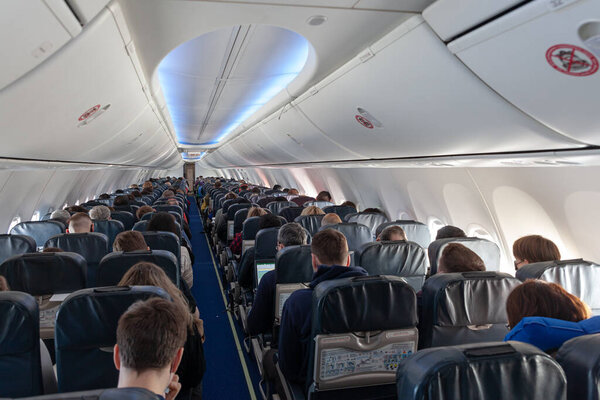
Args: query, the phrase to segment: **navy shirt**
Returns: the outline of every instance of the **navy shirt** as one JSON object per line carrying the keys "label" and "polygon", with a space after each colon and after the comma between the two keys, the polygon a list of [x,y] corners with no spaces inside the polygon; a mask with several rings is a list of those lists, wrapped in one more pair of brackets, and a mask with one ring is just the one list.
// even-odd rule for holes
{"label": "navy shirt", "polygon": [[364,269],[359,267],[348,267],[336,265],[332,266],[320,265],[315,273],[308,289],[296,290],[286,301],[283,308],[279,338],[279,365],[286,379],[293,382],[305,384],[307,378],[309,357],[309,345],[311,337],[312,303],[313,289],[320,283],[324,281],[351,277],[368,275]]}
{"label": "navy shirt", "polygon": [[274,306],[276,287],[276,278],[275,269],[266,273],[262,278],[259,283],[252,308],[247,319],[247,330],[249,335],[254,336],[263,333],[271,333],[274,324],[275,314]]}

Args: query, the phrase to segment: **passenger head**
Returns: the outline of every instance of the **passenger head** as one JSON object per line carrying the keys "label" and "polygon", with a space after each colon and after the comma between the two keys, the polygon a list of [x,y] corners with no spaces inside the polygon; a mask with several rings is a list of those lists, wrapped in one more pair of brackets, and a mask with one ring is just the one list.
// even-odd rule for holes
{"label": "passenger head", "polygon": [[278,184],[275,184],[272,189],[272,190],[276,191],[280,191],[282,188],[282,186]]}
{"label": "passenger head", "polygon": [[0,276],[0,292],[5,291],[10,291],[10,288],[6,279],[4,276]]}
{"label": "passenger head", "polygon": [[406,235],[403,229],[399,226],[395,225],[391,225],[384,228],[378,237],[376,241],[396,241],[407,240]]}
{"label": "passenger head", "polygon": [[52,253],[59,252],[63,252],[65,251],[61,249],[56,247],[47,247],[42,250],[43,253]]}
{"label": "passenger head", "polygon": [[136,216],[138,220],[141,220],[144,215],[150,213],[155,212],[155,211],[151,206],[145,205],[146,206],[141,206],[136,212]]}
{"label": "passenger head", "polygon": [[473,271],[486,271],[483,260],[474,252],[465,246],[458,243],[448,243],[445,247],[439,260],[438,265],[438,273],[472,272]]}
{"label": "passenger head", "polygon": [[260,216],[258,223],[258,230],[259,230],[272,227],[279,227],[283,224],[282,223],[281,219],[277,216],[276,215],[267,213],[267,214]]}
{"label": "passenger head", "polygon": [[87,213],[78,212],[72,216],[68,221],[67,233],[82,233],[93,232],[93,223],[91,219]]}
{"label": "passenger head", "polygon": [[289,194],[287,195],[294,195],[298,196],[299,194],[299,193],[298,189],[294,188],[290,188],[292,189],[289,189],[287,193]]}
{"label": "passenger head", "polygon": [[448,238],[463,238],[467,237],[467,236],[463,230],[457,227],[449,225],[448,225],[441,228],[437,231],[436,240]]}
{"label": "passenger head", "polygon": [[331,202],[332,200],[331,194],[327,191],[320,191],[316,198],[316,201],[322,201]]}
{"label": "passenger head", "polygon": [[[170,383],[172,374],[176,372],[182,357],[183,347],[187,337],[186,311],[175,302],[160,298],[153,298],[135,303],[119,318],[116,335],[117,342],[114,348],[114,361],[116,368],[120,371],[118,387],[141,386],[142,381],[146,384],[146,388],[164,396],[164,390]],[[147,375],[149,379],[141,379],[142,375]]]}
{"label": "passenger head", "polygon": [[153,191],[150,189],[144,189],[141,191],[141,195],[143,196],[152,194]]}
{"label": "passenger head", "polygon": [[333,213],[329,213],[324,215],[321,221],[321,227],[329,225],[332,225],[342,223],[341,219],[337,214]]}
{"label": "passenger head", "polygon": [[154,191],[153,190],[153,186],[152,182],[148,181],[147,181],[143,183],[142,188],[144,190]]}
{"label": "passenger head", "polygon": [[529,279],[514,289],[507,298],[506,308],[507,312],[509,326],[513,328],[525,317],[548,317],[567,321],[576,322],[589,318],[591,315],[590,308],[577,297],[569,293],[557,284],[540,280]]}
{"label": "passenger head", "polygon": [[67,206],[66,210],[71,213],[83,213],[87,214],[88,212],[89,211],[85,208],[81,206],[77,205],[73,205],[68,207]]}
{"label": "passenger head", "polygon": [[180,234],[175,218],[172,214],[165,212],[159,212],[154,214],[149,222],[147,227],[147,231],[161,231],[170,232],[174,233],[178,238]]}
{"label": "passenger head", "polygon": [[258,216],[259,217],[268,213],[266,210],[260,207],[251,207],[248,209],[247,218]]}
{"label": "passenger head", "polygon": [[174,197],[175,195],[174,191],[170,190],[165,190],[162,195],[163,198],[167,198]]}
{"label": "passenger head", "polygon": [[128,196],[124,195],[120,195],[122,196],[117,196],[114,200],[113,205],[116,206],[125,206],[129,205],[129,200]]}
{"label": "passenger head", "polygon": [[138,231],[125,231],[118,234],[115,238],[113,244],[113,251],[120,251],[127,252],[143,250],[148,250],[149,248],[146,242],[142,233]]}
{"label": "passenger head", "polygon": [[293,222],[284,224],[280,229],[278,233],[278,243],[277,247],[279,251],[280,250],[285,247],[289,246],[298,245],[305,245],[307,241],[307,234],[304,228],[300,224]]}
{"label": "passenger head", "polygon": [[99,194],[98,199],[104,200],[106,200],[110,199],[110,195],[106,193],[104,193],[100,195]]}
{"label": "passenger head", "polygon": [[342,203],[341,206],[351,207],[355,209],[356,211],[357,209],[357,207],[355,203],[351,201],[346,201]]}
{"label": "passenger head", "polygon": [[115,194],[122,194],[125,192],[121,189],[117,189],[116,191],[115,189]]}
{"label": "passenger head", "polygon": [[228,200],[237,198],[237,195],[236,194],[232,192],[229,192],[225,195],[224,200]]}
{"label": "passenger head", "polygon": [[368,208],[362,211],[365,213],[373,213],[378,214],[385,215],[385,212],[378,208]]}
{"label": "passenger head", "polygon": [[65,224],[67,224],[69,219],[71,216],[69,212],[65,210],[56,210],[51,213],[50,218],[50,219],[59,221]]}
{"label": "passenger head", "polygon": [[90,210],[89,215],[91,219],[99,221],[108,220],[112,219],[111,218],[111,213],[110,209],[106,206],[102,205],[98,205],[100,206],[95,206]]}
{"label": "passenger head", "polygon": [[312,260],[313,270],[317,270],[320,265],[328,265],[326,266],[337,265],[348,266],[350,263],[350,255],[349,255],[347,242],[345,236],[340,232],[330,228],[317,232],[312,240],[311,245]]}
{"label": "passenger head", "polygon": [[324,215],[325,213],[322,209],[317,206],[312,205],[307,207],[306,207],[302,210],[301,214],[302,216],[309,215]]}
{"label": "passenger head", "polygon": [[135,199],[140,198],[142,197],[141,192],[139,190],[135,190],[131,192],[131,194]]}
{"label": "passenger head", "polygon": [[513,254],[515,259],[514,264],[516,270],[525,265],[532,263],[548,261],[560,260],[561,256],[557,246],[550,240],[538,235],[528,235],[520,238],[513,243]]}
{"label": "passenger head", "polygon": [[217,189],[222,187],[222,183],[218,180],[216,180],[214,184],[214,188]]}
{"label": "passenger head", "polygon": [[260,189],[257,187],[255,187],[251,189],[251,193],[256,194],[260,194]]}

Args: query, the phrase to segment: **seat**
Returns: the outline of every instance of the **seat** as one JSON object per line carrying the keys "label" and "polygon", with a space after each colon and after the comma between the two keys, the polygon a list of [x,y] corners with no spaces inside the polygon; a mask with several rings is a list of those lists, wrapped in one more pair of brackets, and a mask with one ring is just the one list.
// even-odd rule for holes
{"label": "seat", "polygon": [[30,237],[25,235],[9,234],[0,234],[0,263],[13,256],[20,254],[28,253],[32,253],[36,251],[37,247],[36,243],[34,239]]}
{"label": "seat", "polygon": [[38,396],[23,398],[20,400],[122,400],[159,400],[160,398],[155,393],[143,388],[113,388],[109,389],[101,389],[88,391],[84,391]]}
{"label": "seat", "polygon": [[402,277],[418,292],[424,284],[427,267],[427,259],[424,249],[414,242],[406,241],[384,241],[367,243],[360,247],[355,256],[355,264],[362,267],[371,275],[390,275]]}
{"label": "seat", "polygon": [[312,199],[303,203],[304,208],[305,207],[312,206],[316,206],[322,209],[329,206],[334,206],[335,204],[331,202],[325,201],[320,201],[312,200]]}
{"label": "seat", "polygon": [[295,218],[299,217],[304,209],[305,208],[297,206],[294,202],[293,205],[285,207],[279,210],[279,216],[285,218],[287,222],[294,222]]}
{"label": "seat", "polygon": [[446,245],[450,243],[458,243],[465,246],[477,254],[483,261],[487,271],[499,271],[500,263],[500,249],[495,243],[488,240],[474,237],[470,237],[468,238],[449,238],[436,240],[430,243],[428,249],[428,256],[430,264],[430,274],[433,275],[437,273],[438,263],[441,256]]}
{"label": "seat", "polygon": [[426,280],[422,290],[422,309],[420,329],[421,340],[420,348],[443,346],[503,340],[508,331],[507,324],[508,320],[505,306],[507,297],[513,289],[521,283],[518,279],[504,273],[489,271],[481,272],[446,273],[432,276]]}
{"label": "seat", "polygon": [[258,199],[257,203],[260,207],[265,208],[267,208],[267,204],[277,201],[277,197],[271,196],[265,196],[267,197],[262,197]]}
{"label": "seat", "polygon": [[347,215],[356,213],[358,211],[353,207],[349,206],[335,205],[331,205],[333,206],[328,206],[323,208],[324,213],[334,213],[338,215],[343,222],[344,220]]}
{"label": "seat", "polygon": [[427,399],[446,400],[460,399],[465,400],[520,399],[525,400],[566,400],[566,378],[559,365],[552,358],[535,347],[524,343],[514,342],[505,343],[491,342],[492,343],[473,344],[421,350],[401,363],[397,371],[397,400],[423,400]]}
{"label": "seat", "polygon": [[177,265],[181,266],[181,245],[179,239],[176,235],[171,232],[157,231],[146,231],[142,233],[148,246],[152,250],[163,250],[171,252],[175,256],[177,260]]}
{"label": "seat", "polygon": [[57,235],[52,237],[46,242],[45,247],[56,247],[68,252],[72,252],[82,255],[85,259],[87,263],[87,283],[88,287],[92,287],[96,286],[96,279],[99,262],[105,255],[109,253],[108,242],[108,238],[102,233],[91,232],[89,233],[74,233]]}
{"label": "seat", "polygon": [[374,240],[376,237],[376,231],[378,226],[389,221],[388,217],[383,214],[379,213],[370,213],[362,212],[354,213],[346,215],[344,222],[352,222],[362,224],[368,226],[371,230]]}
{"label": "seat", "polygon": [[[181,225],[182,218],[180,214],[174,211],[169,211],[169,214],[173,215],[178,223]],[[148,221],[157,213],[151,212],[149,213],[147,213],[142,216],[141,221]]]}
{"label": "seat", "polygon": [[103,287],[80,290],[70,295],[60,306],[55,325],[56,369],[58,380],[58,387],[60,392],[97,389],[117,386],[118,374],[113,362],[113,348],[116,342],[116,331],[119,318],[134,302],[154,297],[169,299],[168,294],[161,288],[150,286],[134,286],[132,287]]}
{"label": "seat", "polygon": [[324,215],[307,215],[303,216],[299,216],[293,221],[298,223],[302,226],[313,236],[319,231],[321,226],[321,221]]}
{"label": "seat", "polygon": [[395,395],[395,370],[403,359],[416,352],[418,338],[416,293],[402,278],[387,276],[362,276],[358,277],[326,281],[316,286],[313,292],[312,314],[313,318],[309,351],[310,358],[308,366],[309,398],[339,398],[362,399],[386,398],[385,394]]}
{"label": "seat", "polygon": [[428,247],[431,241],[430,231],[427,225],[423,223],[417,221],[409,220],[394,220],[396,221],[387,222],[382,224],[377,227],[376,232],[376,236],[377,238],[385,228],[389,226],[397,226],[401,227],[404,231],[408,240],[416,243],[420,245],[421,247],[426,248]]}
{"label": "seat", "polygon": [[177,212],[183,219],[183,210],[181,207],[174,205],[160,205],[153,207],[155,208],[157,212],[168,212],[172,211]]}
{"label": "seat", "polygon": [[561,260],[529,264],[522,267],[516,272],[516,277],[522,281],[529,279],[538,279],[559,284],[570,293],[578,297],[586,303],[592,310],[595,315],[600,315],[600,290],[597,283],[600,282],[600,265],[581,259],[573,259],[571,260]]}
{"label": "seat", "polygon": [[327,229],[327,228],[336,230],[344,234],[346,238],[348,245],[349,251],[355,251],[359,250],[361,246],[365,244],[373,241],[372,233],[370,228],[365,225],[357,223],[353,223],[345,222],[347,223],[342,223],[330,225],[321,228],[320,230]]}
{"label": "seat", "polygon": [[106,286],[117,285],[126,272],[134,265],[139,262],[150,262],[155,264],[165,271],[165,272],[175,285],[179,287],[180,269],[175,255],[169,251],[163,250],[153,250],[145,251],[119,252],[113,252],[105,256],[100,262],[98,270],[97,286]]}
{"label": "seat", "polygon": [[147,228],[149,221],[150,220],[142,220],[137,222],[133,225],[133,226],[131,230],[143,232],[145,232]]}
{"label": "seat", "polygon": [[284,248],[276,254],[275,265],[276,274],[275,313],[275,325],[279,325],[284,303],[294,291],[304,288],[311,282],[314,271],[312,266],[311,245],[301,245],[299,246],[289,246]]}
{"label": "seat", "polygon": [[227,224],[227,237],[228,241],[233,240],[235,232],[235,216],[238,211],[245,209],[248,209],[253,205],[249,203],[236,203],[238,204],[233,204],[228,208],[226,216]]}
{"label": "seat", "polygon": [[567,380],[567,400],[600,400],[600,334],[579,336],[564,343],[559,350],[556,356],[556,360],[562,367],[565,373]]}
{"label": "seat", "polygon": [[[256,236],[254,250],[254,264],[259,278],[267,272],[275,268],[275,259],[277,252],[277,240],[279,229],[279,227],[272,227],[259,230]],[[255,287],[257,286],[258,282],[255,282]]]}
{"label": "seat", "polygon": [[100,221],[93,221],[94,225],[94,232],[102,233],[106,235],[108,239],[108,243],[109,249],[112,249],[113,243],[116,236],[120,233],[124,231],[124,225],[121,221],[115,220],[102,220]]}
{"label": "seat", "polygon": [[301,196],[294,197],[290,199],[290,201],[301,207],[304,207],[304,204],[310,201],[314,201],[315,199],[312,197],[303,195],[299,195]]}
{"label": "seat", "polygon": [[136,220],[136,218],[134,214],[130,212],[124,211],[112,211],[111,214],[111,219],[113,220],[117,220],[123,223],[124,227],[124,230],[131,230]]}
{"label": "seat", "polygon": [[233,221],[234,221],[234,234],[242,232],[243,228],[243,224],[247,217],[249,208],[242,208],[235,213]]}
{"label": "seat", "polygon": [[289,207],[297,207],[296,203],[288,201],[272,201],[266,205],[266,208],[272,213],[276,215],[279,215],[280,211],[284,208]]}
{"label": "seat", "polygon": [[51,237],[65,232],[64,225],[57,221],[47,220],[49,221],[30,221],[22,222],[16,225],[10,230],[10,234],[17,235],[25,235],[34,239],[38,248],[42,248],[48,239]]}

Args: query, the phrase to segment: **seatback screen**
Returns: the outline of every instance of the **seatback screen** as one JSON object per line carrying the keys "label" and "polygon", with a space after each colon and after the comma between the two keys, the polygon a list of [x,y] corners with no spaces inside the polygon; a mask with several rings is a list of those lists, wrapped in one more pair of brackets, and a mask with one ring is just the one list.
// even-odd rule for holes
{"label": "seatback screen", "polygon": [[266,273],[275,269],[275,263],[273,262],[258,262],[256,266],[257,278],[257,285],[259,284],[262,278]]}

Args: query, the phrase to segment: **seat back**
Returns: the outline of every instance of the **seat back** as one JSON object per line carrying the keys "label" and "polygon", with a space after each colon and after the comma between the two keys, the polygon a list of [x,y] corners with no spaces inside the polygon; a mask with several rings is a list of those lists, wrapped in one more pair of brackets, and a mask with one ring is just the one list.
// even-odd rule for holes
{"label": "seat back", "polygon": [[136,220],[136,218],[133,213],[125,211],[112,211],[111,214],[111,219],[113,220],[117,220],[123,223],[124,227],[124,230],[131,230]]}
{"label": "seat back", "polygon": [[581,259],[574,259],[572,260],[561,260],[529,264],[522,267],[516,272],[516,277],[522,281],[529,279],[538,279],[559,284],[570,293],[578,297],[586,303],[592,310],[595,315],[600,315],[600,288],[597,286],[600,281],[600,265]]}
{"label": "seat back", "polygon": [[289,246],[284,248],[276,254],[275,264],[276,276],[275,311],[275,324],[279,325],[282,310],[285,302],[294,291],[305,288],[312,278],[314,272],[312,266],[311,245],[301,245],[299,246]]}
{"label": "seat back", "polygon": [[163,250],[152,250],[148,251],[118,252],[113,252],[107,255],[101,260],[98,271],[97,286],[106,286],[117,285],[128,270],[134,265],[139,262],[150,262],[155,264],[162,269],[176,286],[179,286],[180,272],[179,265],[174,254],[169,251]]}
{"label": "seat back", "polygon": [[[148,221],[152,219],[152,217],[157,213],[151,212],[143,215],[140,221]],[[174,216],[174,217],[179,224],[181,224],[182,217],[181,216],[181,215],[174,211],[169,211],[168,213]]]}
{"label": "seat back", "polygon": [[374,240],[376,237],[376,231],[378,226],[389,221],[388,217],[383,214],[379,213],[362,212],[356,213],[347,214],[344,220],[346,222],[352,222],[361,224],[365,225],[369,227],[372,233]]}
{"label": "seat back", "polygon": [[55,328],[56,362],[59,392],[97,389],[117,386],[118,378],[118,372],[114,366],[112,350],[116,342],[116,331],[119,318],[134,302],[154,297],[169,299],[168,294],[160,288],[151,286],[135,286],[131,287],[103,287],[80,290],[70,295],[61,305],[57,314]]}
{"label": "seat back", "polygon": [[312,313],[312,323],[308,382],[313,381],[308,392],[313,392],[366,386],[371,393],[379,390],[371,386],[393,385],[395,381],[395,370],[403,359],[416,352],[418,339],[416,293],[402,278],[389,276],[362,276],[357,277],[325,281],[316,286],[313,292]]}
{"label": "seat back", "polygon": [[346,216],[350,214],[354,214],[357,213],[357,210],[350,206],[335,205],[331,206],[328,206],[323,208],[324,213],[334,213],[338,215],[342,221],[344,221]]}
{"label": "seat back", "polygon": [[401,363],[397,371],[397,398],[404,400],[423,400],[427,399],[448,400],[454,399],[469,400],[514,399],[543,400],[566,400],[566,378],[559,365],[552,358],[535,347],[526,343],[514,342],[505,343],[494,342],[490,343],[473,344],[421,350]]}
{"label": "seat back", "polygon": [[[227,237],[228,241],[232,241],[235,233],[235,216],[237,212],[244,209],[246,210],[252,206],[250,203],[236,203],[238,204],[233,204],[228,208],[226,216],[227,224]],[[247,210],[246,213],[247,215]]]}
{"label": "seat back", "polygon": [[171,232],[157,231],[146,231],[142,233],[147,245],[152,250],[163,250],[171,252],[175,256],[177,261],[177,265],[181,265],[181,246],[179,238],[175,234]]}
{"label": "seat back", "polygon": [[249,208],[242,208],[235,213],[233,221],[234,221],[234,234],[236,234],[242,232],[243,228],[243,224],[247,217]]}
{"label": "seat back", "polygon": [[36,243],[34,239],[30,237],[25,235],[9,234],[0,234],[0,263],[13,256],[20,254],[28,253],[32,253],[36,251],[37,247]]}
{"label": "seat back", "polygon": [[102,220],[100,221],[94,221],[94,231],[96,232],[105,234],[107,236],[109,249],[112,249],[113,243],[116,236],[120,233],[124,231],[124,225],[121,221],[115,220]]}
{"label": "seat back", "polygon": [[183,211],[181,207],[174,205],[158,205],[153,208],[155,208],[157,212],[168,212],[172,211],[177,212],[182,218],[183,216]]}
{"label": "seat back", "polygon": [[293,221],[298,223],[302,226],[309,232],[312,237],[319,231],[321,226],[321,221],[324,215],[306,215],[304,216],[299,216]]}
{"label": "seat back", "polygon": [[355,259],[355,263],[363,268],[371,275],[390,275],[402,277],[411,285],[415,291],[419,291],[424,284],[427,267],[427,259],[424,249],[414,242],[404,241],[385,241],[383,242],[373,242],[365,244],[358,250]]}
{"label": "seat back", "polygon": [[359,250],[361,246],[365,244],[373,241],[371,229],[365,225],[357,223],[351,223],[348,222],[344,223],[336,224],[324,226],[320,230],[326,229],[328,228],[336,230],[342,233],[346,238],[348,245],[349,251],[355,251]]}
{"label": "seat back", "polygon": [[308,201],[312,201],[316,200],[312,197],[303,195],[299,195],[301,196],[294,197],[290,199],[290,201],[301,207],[304,207],[304,204],[308,202]]}
{"label": "seat back", "polygon": [[117,388],[103,389],[65,393],[61,393],[23,398],[20,400],[157,400],[160,398],[156,394],[146,389],[130,387],[131,388]]}
{"label": "seat back", "polygon": [[500,263],[500,249],[495,243],[488,240],[474,237],[470,237],[468,238],[453,238],[441,239],[431,242],[428,248],[428,256],[432,275],[436,274],[437,272],[439,260],[446,246],[451,243],[458,243],[465,246],[477,254],[484,262],[487,271],[499,271]]}
{"label": "seat back", "polygon": [[136,231],[145,232],[147,229],[147,225],[148,227],[149,220],[142,220],[137,222],[133,225],[132,230]]}
{"label": "seat back", "polygon": [[385,228],[389,226],[397,226],[401,227],[404,231],[408,240],[416,243],[420,245],[421,247],[426,248],[428,247],[431,241],[430,231],[427,225],[423,223],[417,221],[409,220],[394,220],[396,221],[387,222],[382,224],[377,227],[376,232],[376,236],[377,238]]}
{"label": "seat back", "polygon": [[246,219],[243,223],[242,234],[242,253],[249,248],[254,246],[255,239],[257,234],[258,230],[259,217],[251,217]]}
{"label": "seat back", "polygon": [[41,369],[40,352],[39,318],[37,301],[29,294],[13,291],[0,292],[0,319],[2,323],[2,329],[0,329],[0,397],[21,397],[39,395],[43,393],[43,382]]}
{"label": "seat back", "polygon": [[298,206],[294,203],[289,201],[274,201],[267,204],[266,207],[272,213],[279,216],[279,212],[284,208],[289,207],[294,207]]}
{"label": "seat back", "polygon": [[421,348],[493,341],[501,341],[509,331],[506,325],[508,321],[505,306],[507,297],[513,289],[522,282],[508,274],[490,271],[482,272],[447,273],[432,276],[426,281],[422,290],[422,315],[420,328],[421,340]]}
{"label": "seat back", "polygon": [[85,259],[87,263],[87,283],[90,288],[96,286],[96,278],[98,270],[98,266],[101,259],[109,252],[108,243],[108,239],[104,234],[92,232],[90,233],[80,233],[62,234],[51,237],[46,243],[44,247],[56,247],[68,252],[72,252],[82,255]]}
{"label": "seat back", "polygon": [[278,213],[281,217],[285,218],[287,222],[294,222],[295,219],[300,216],[304,208],[296,205],[295,203],[292,203],[293,205],[281,208]]}
{"label": "seat back", "polygon": [[570,340],[563,344],[556,355],[556,359],[563,369],[567,379],[567,400],[600,400],[600,334],[594,334],[581,336]]}
{"label": "seat back", "polygon": [[16,225],[10,230],[10,234],[17,235],[25,235],[34,239],[38,248],[43,247],[47,240],[51,237],[65,232],[64,225],[57,221],[47,220],[49,221],[28,221],[22,222]]}

